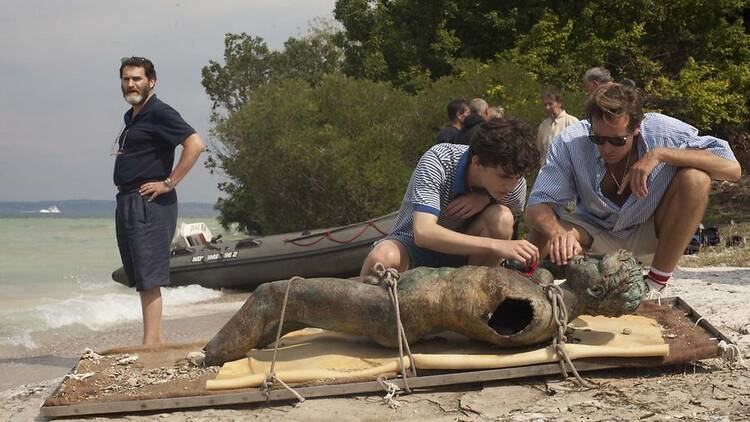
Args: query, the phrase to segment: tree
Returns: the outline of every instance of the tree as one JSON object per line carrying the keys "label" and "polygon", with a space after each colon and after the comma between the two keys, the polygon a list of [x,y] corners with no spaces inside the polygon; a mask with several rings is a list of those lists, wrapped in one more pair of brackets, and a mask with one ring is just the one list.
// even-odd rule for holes
{"label": "tree", "polygon": [[413,99],[387,84],[330,75],[324,77],[316,87],[300,80],[279,80],[260,87],[254,100],[246,104],[218,126],[215,132],[222,142],[230,145],[236,153],[221,158],[221,168],[232,178],[222,188],[229,196],[218,204],[221,224],[238,223],[243,230],[253,229],[267,233],[282,232],[347,222],[359,221],[391,211],[400,200],[401,188],[394,189],[410,174],[410,169],[401,159],[401,151],[415,136]]}
{"label": "tree", "polygon": [[[425,78],[434,80],[455,72],[458,58],[472,58],[486,61],[496,58],[515,63],[533,74],[542,84],[561,87],[571,91],[580,88],[580,79],[587,68],[604,65],[618,78],[632,78],[642,87],[664,86],[666,80],[678,83],[686,66],[702,66],[729,82],[728,92],[740,93],[749,99],[750,84],[740,70],[750,65],[750,35],[746,32],[743,14],[748,5],[747,0],[719,0],[711,2],[700,0],[593,0],[584,2],[530,0],[526,1],[510,0],[337,0],[334,14],[344,27],[345,70],[349,75],[391,81],[398,86],[415,91],[427,86]],[[692,123],[702,128],[721,132],[723,127],[746,122],[750,102],[741,107],[731,107],[730,117],[709,111]],[[677,91],[661,89],[652,93],[656,102],[652,106],[673,114],[695,116],[695,112],[685,114],[684,110],[670,108],[681,99],[663,97]],[[715,87],[704,93],[717,96],[723,90]],[[721,98],[714,98],[704,104],[722,104]]]}
{"label": "tree", "polygon": [[251,37],[245,33],[235,34],[229,33],[225,35],[224,65],[212,60],[202,70],[202,84],[212,102],[212,121],[221,121],[221,111],[231,114],[236,111],[249,100],[254,90],[270,81],[272,68],[272,53],[268,48],[264,40],[260,37]]}
{"label": "tree", "polygon": [[[254,37],[244,33],[237,34],[227,33],[225,37],[224,64],[211,60],[202,70],[202,84],[212,103],[211,121],[217,126],[256,97],[258,89],[276,80],[297,79],[313,84],[319,83],[326,74],[339,72],[343,62],[343,50],[339,47],[341,35],[332,22],[320,20],[313,22],[305,35],[298,38],[291,37],[285,42],[282,51],[272,51],[261,37]],[[236,156],[235,143],[222,138],[213,131],[210,141],[212,153],[207,160],[206,166],[213,172],[224,173],[222,163],[231,161],[231,157]],[[220,183],[220,189],[238,196],[247,196],[247,192],[236,191],[237,186],[231,182]],[[218,206],[229,214],[241,213],[241,210],[231,211],[233,204],[220,200]],[[257,231],[261,228],[255,223],[246,220],[245,229],[251,231]],[[252,198],[244,197],[243,204],[250,205]]]}
{"label": "tree", "polygon": [[343,61],[343,51],[340,46],[342,42],[343,35],[331,22],[323,20],[317,20],[311,26],[305,36],[298,38],[289,38],[284,44],[284,48],[275,55],[272,67],[272,77],[276,79],[300,79],[314,85],[320,82],[324,75],[340,72]]}
{"label": "tree", "polygon": [[212,121],[217,123],[230,114],[237,111],[240,107],[253,99],[255,91],[260,87],[274,80],[283,79],[301,79],[313,84],[319,82],[325,74],[334,73],[340,70],[343,60],[343,51],[338,45],[342,36],[331,22],[319,21],[311,26],[307,34],[299,38],[290,37],[284,44],[283,51],[271,51],[261,37],[254,37],[244,33],[237,34],[229,33],[225,34],[224,64],[211,60],[202,70],[202,84],[212,102]]}
{"label": "tree", "polygon": [[[536,125],[544,117],[539,98],[542,87],[530,73],[510,63],[482,63],[475,60],[462,60],[455,63],[458,74],[437,79],[416,94],[407,93],[386,83],[348,77],[338,74],[325,75],[316,85],[300,80],[277,80],[258,88],[254,100],[245,104],[216,127],[215,136],[233,152],[217,157],[216,165],[230,177],[220,188],[228,195],[218,203],[221,224],[238,223],[242,230],[268,233],[282,232],[352,223],[384,214],[398,208],[413,168],[420,156],[434,143],[437,132],[446,122],[445,105],[457,97],[471,98],[481,96],[494,105],[503,105],[509,114],[522,117]],[[581,108],[581,97],[565,93],[568,109],[577,113]]]}
{"label": "tree", "polygon": [[662,109],[668,109],[677,117],[689,122],[702,129],[710,131],[720,125],[739,126],[749,117],[745,104],[745,98],[742,94],[731,91],[732,81],[724,76],[713,66],[698,63],[691,58],[676,79],[670,79],[662,76],[650,82],[646,89],[651,95],[651,103]]}

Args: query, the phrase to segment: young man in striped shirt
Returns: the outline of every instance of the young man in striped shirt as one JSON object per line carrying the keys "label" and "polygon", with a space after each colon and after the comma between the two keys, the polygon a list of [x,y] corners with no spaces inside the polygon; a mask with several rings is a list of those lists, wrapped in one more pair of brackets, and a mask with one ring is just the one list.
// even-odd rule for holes
{"label": "young man in striped shirt", "polygon": [[[541,169],[530,196],[526,214],[526,222],[530,229],[529,240],[539,247],[543,257],[549,254],[550,260],[565,266],[569,259],[585,250],[596,255],[623,248],[631,250],[642,263],[651,266],[646,280],[651,290],[662,291],[703,216],[708,200],[712,179],[736,181],[741,177],[741,169],[726,141],[709,136],[698,136],[697,129],[676,119],[656,113],[643,114],[640,95],[633,87],[611,83],[600,87],[587,99],[586,108],[588,119],[568,127],[551,143],[545,166]],[[564,205],[574,199],[578,204],[574,212],[565,212]]]}
{"label": "young man in striped shirt", "polygon": [[377,243],[364,262],[361,275],[372,274],[373,267],[377,262],[401,272],[419,266],[439,267],[446,266],[477,265],[496,266],[504,259],[512,259],[530,264],[537,262],[539,254],[537,247],[525,240],[511,240],[514,220],[522,214],[525,202],[526,184],[524,177],[538,165],[539,155],[529,126],[517,119],[503,119],[497,118],[481,124],[472,137],[470,145],[438,144],[429,149],[420,159],[408,184],[396,222],[390,235]]}

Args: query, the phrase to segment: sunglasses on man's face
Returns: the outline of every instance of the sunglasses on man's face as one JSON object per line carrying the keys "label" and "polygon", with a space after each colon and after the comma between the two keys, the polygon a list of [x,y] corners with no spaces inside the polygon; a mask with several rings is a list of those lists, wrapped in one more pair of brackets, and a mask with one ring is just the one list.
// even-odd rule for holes
{"label": "sunglasses on man's face", "polygon": [[629,136],[618,136],[614,137],[604,136],[598,135],[593,132],[593,124],[589,129],[589,133],[588,137],[591,142],[597,145],[602,145],[608,143],[615,147],[619,147],[624,146],[627,142]]}

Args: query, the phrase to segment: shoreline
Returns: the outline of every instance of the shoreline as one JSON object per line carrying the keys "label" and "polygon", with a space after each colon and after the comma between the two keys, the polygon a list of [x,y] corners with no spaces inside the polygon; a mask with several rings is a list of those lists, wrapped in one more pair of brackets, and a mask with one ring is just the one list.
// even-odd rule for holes
{"label": "shoreline", "polygon": [[[115,325],[103,331],[95,331],[79,326],[68,326],[34,333],[33,338],[39,347],[27,348],[23,346],[0,346],[0,371],[3,375],[0,379],[0,392],[26,384],[39,382],[52,378],[60,377],[68,373],[86,348],[101,351],[117,347],[140,345],[142,333],[142,321],[131,321]],[[250,292],[225,292],[221,297],[187,306],[195,316],[186,316],[180,315],[164,319],[165,340],[169,343],[209,340],[243,304]]]}
{"label": "shoreline", "polygon": [[[252,417],[298,420],[357,420],[377,418],[465,420],[500,418],[519,420],[577,420],[581,418],[600,420],[619,413],[623,419],[648,417],[649,413],[663,417],[685,417],[697,420],[716,420],[721,415],[739,420],[750,416],[750,369],[729,369],[720,359],[711,359],[681,370],[673,368],[624,369],[583,373],[584,377],[608,385],[591,391],[579,391],[566,381],[560,386],[559,376],[451,386],[400,397],[402,408],[392,409],[381,403],[382,395],[324,398],[306,401],[302,406],[293,407],[291,403],[277,403],[161,413],[158,417],[176,421],[199,420],[233,420]],[[141,322],[133,322],[114,327],[104,332],[86,330],[76,333],[61,329],[39,333],[39,349],[16,350],[0,349],[0,414],[10,415],[10,420],[33,420],[38,414],[38,406],[58,386],[62,376],[68,373],[86,346],[98,351],[140,343]],[[682,267],[677,270],[672,284],[665,296],[679,296],[728,337],[737,344],[746,363],[750,367],[750,313],[746,310],[750,299],[750,268],[715,267],[697,268]],[[216,299],[198,304],[200,315],[165,319],[166,342],[208,341],[242,305],[249,292],[229,292]],[[129,415],[126,420],[152,420],[155,414]],[[610,397],[606,391],[616,387],[617,394]]]}

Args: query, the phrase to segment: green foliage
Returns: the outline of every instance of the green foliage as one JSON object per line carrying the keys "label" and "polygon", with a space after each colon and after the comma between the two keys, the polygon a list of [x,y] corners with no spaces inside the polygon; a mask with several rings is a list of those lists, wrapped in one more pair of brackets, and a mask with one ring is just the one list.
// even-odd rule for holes
{"label": "green foliage", "polygon": [[396,208],[403,193],[402,182],[409,177],[411,169],[402,159],[401,152],[416,136],[413,122],[416,117],[413,98],[385,84],[333,75],[324,77],[316,87],[299,80],[282,80],[273,82],[258,89],[256,98],[238,110],[216,128],[216,133],[222,142],[231,146],[236,153],[221,158],[221,167],[232,179],[223,189],[229,196],[218,204],[223,225],[236,222],[245,230],[261,229],[265,232],[281,232],[362,220],[389,212]]}
{"label": "green foliage", "polygon": [[[334,17],[344,26],[345,72],[353,76],[392,81],[397,86],[414,91],[426,86],[423,80],[426,76],[434,80],[458,72],[459,58],[473,58],[485,61],[495,58],[515,63],[535,75],[542,84],[561,87],[571,91],[580,89],[581,77],[586,69],[595,66],[606,66],[616,79],[631,78],[640,86],[658,89],[655,106],[668,114],[697,117],[692,123],[702,129],[721,131],[732,125],[746,123],[749,106],[747,102],[738,107],[736,101],[718,98],[725,89],[717,85],[706,89],[696,88],[704,93],[678,94],[677,87],[696,77],[703,82],[729,79],[729,92],[739,93],[749,100],[750,85],[744,70],[750,67],[750,36],[744,29],[743,12],[749,3],[745,0],[718,0],[709,2],[702,0],[594,0],[583,2],[555,0],[544,1],[496,0],[337,0]],[[729,110],[697,112],[696,107],[729,106]],[[707,68],[697,74],[695,69],[683,71],[692,61]],[[683,103],[694,100],[699,101],[694,106]]]}
{"label": "green foliage", "polygon": [[325,74],[339,71],[343,62],[343,51],[339,46],[342,36],[330,22],[320,21],[313,25],[305,36],[298,38],[290,37],[284,44],[284,49],[280,51],[271,51],[262,38],[249,36],[245,33],[235,34],[231,33],[225,34],[224,64],[211,60],[202,70],[202,83],[212,102],[212,121],[218,123],[227,115],[237,111],[240,107],[253,99],[258,88],[274,80],[285,79],[299,79],[314,84],[320,81]]}
{"label": "green foliage", "polygon": [[337,31],[332,23],[325,21],[316,21],[306,35],[300,38],[289,38],[284,44],[284,50],[276,53],[272,65],[272,77],[279,79],[300,79],[312,84],[317,84],[327,74],[338,72],[343,62],[343,51],[339,46],[343,39],[343,34]]}
{"label": "green foliage", "polygon": [[743,95],[731,91],[731,81],[720,73],[715,67],[705,64],[698,64],[691,57],[676,79],[670,79],[662,76],[654,80],[646,87],[646,91],[652,96],[651,101],[662,109],[669,109],[674,116],[689,122],[701,129],[709,131],[716,128],[715,125],[727,125],[732,126],[741,125],[748,117],[748,113]]}
{"label": "green foliage", "polygon": [[271,65],[271,52],[261,37],[252,37],[244,33],[238,34],[227,33],[225,37],[224,65],[212,60],[202,70],[202,83],[212,102],[212,109],[215,113],[221,107],[229,113],[236,111],[243,104],[247,102],[254,90],[268,82]]}
{"label": "green foliage", "polygon": [[402,87],[411,87],[414,73],[422,74],[424,68],[429,77],[450,74],[451,64],[460,44],[454,33],[448,26],[447,18],[456,15],[458,11],[453,2],[440,0],[436,1],[396,1],[338,0],[333,14],[346,28],[344,47],[346,59],[345,71],[350,75],[377,80],[390,80]]}
{"label": "green foliage", "polygon": [[223,224],[237,223],[246,231],[278,232],[351,223],[397,209],[415,162],[434,141],[435,134],[445,123],[445,105],[452,99],[481,97],[536,126],[545,117],[539,96],[544,89],[561,90],[567,113],[580,116],[583,108],[582,75],[591,66],[606,66],[616,79],[631,78],[646,92],[647,106],[685,120],[702,130],[729,136],[735,149],[750,150],[746,127],[750,112],[750,41],[742,17],[747,0],[595,0],[580,2],[553,0],[337,0],[334,13],[344,31],[323,23],[301,38],[289,38],[282,51],[271,51],[262,39],[244,34],[226,34],[224,63],[211,61],[203,70],[203,84],[213,103],[216,142],[209,167],[228,175],[228,181],[219,187],[228,195],[218,203]]}
{"label": "green foliage", "polygon": [[[276,80],[257,89],[253,101],[247,103],[216,127],[215,134],[229,153],[222,155],[214,153],[216,168],[229,175],[229,181],[220,187],[228,196],[218,203],[222,224],[238,223],[243,230],[270,233],[354,223],[398,209],[411,173],[418,159],[434,142],[437,131],[446,123],[446,103],[456,98],[485,97],[492,105],[503,104],[508,114],[522,117],[536,126],[544,117],[539,97],[542,87],[531,74],[510,63],[483,63],[473,60],[462,60],[455,63],[460,74],[429,81],[417,94],[409,94],[386,83],[352,78],[337,74],[324,76],[316,86],[301,80]],[[570,108],[580,110],[581,96],[568,96]]]}

